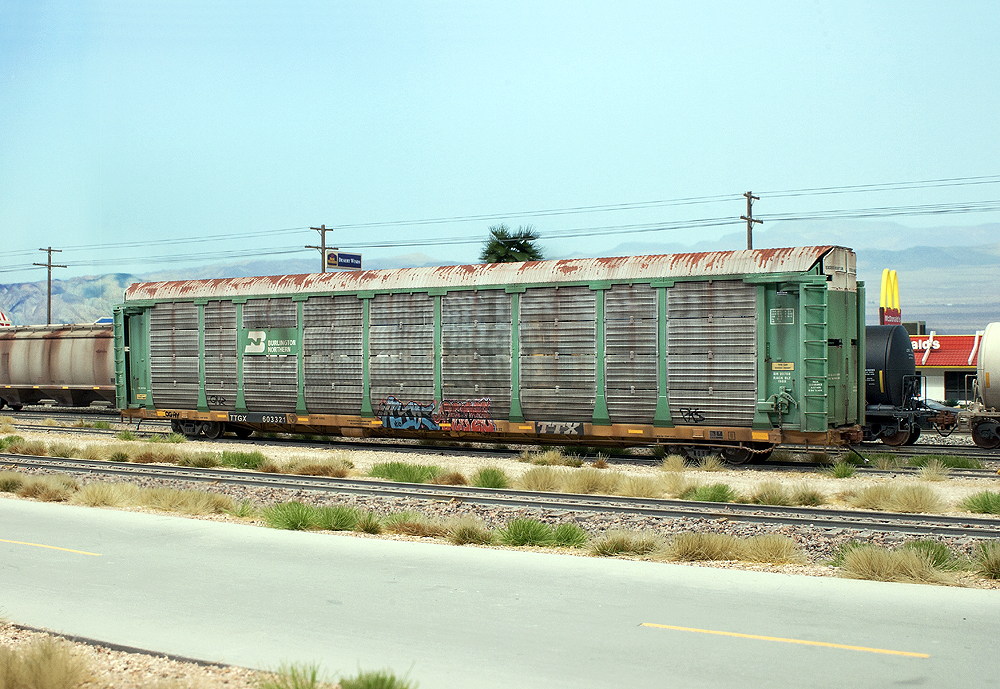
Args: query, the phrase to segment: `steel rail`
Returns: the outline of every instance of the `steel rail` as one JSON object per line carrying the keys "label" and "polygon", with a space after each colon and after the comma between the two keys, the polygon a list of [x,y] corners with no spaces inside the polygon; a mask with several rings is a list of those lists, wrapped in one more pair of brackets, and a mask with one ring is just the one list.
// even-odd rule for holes
{"label": "steel rail", "polygon": [[96,460],[59,459],[0,454],[0,468],[3,464],[31,468],[116,476],[141,476],[162,479],[349,494],[373,497],[389,497],[443,501],[456,501],[497,506],[621,514],[665,518],[695,518],[815,527],[897,532],[910,534],[992,538],[1000,537],[1000,519],[968,516],[910,514],[744,504],[740,503],[708,503],[682,500],[631,498],[619,496],[586,495],[491,489],[466,486],[449,486],[307,476],[280,475],[225,469],[204,469],[187,467],[113,464]]}

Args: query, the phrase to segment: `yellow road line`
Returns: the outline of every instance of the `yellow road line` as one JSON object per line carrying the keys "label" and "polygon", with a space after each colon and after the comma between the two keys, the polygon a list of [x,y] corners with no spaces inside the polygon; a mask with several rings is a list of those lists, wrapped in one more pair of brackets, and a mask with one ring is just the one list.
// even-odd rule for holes
{"label": "yellow road line", "polygon": [[100,554],[53,546],[17,541],[4,539],[0,539],[0,542],[37,547],[62,551],[93,556],[101,556]]}
{"label": "yellow road line", "polygon": [[832,643],[746,634],[730,632],[700,629],[650,623],[643,623],[639,626],[650,627],[724,636],[789,643],[852,650],[865,652],[921,658],[930,658],[928,654],[881,649]]}

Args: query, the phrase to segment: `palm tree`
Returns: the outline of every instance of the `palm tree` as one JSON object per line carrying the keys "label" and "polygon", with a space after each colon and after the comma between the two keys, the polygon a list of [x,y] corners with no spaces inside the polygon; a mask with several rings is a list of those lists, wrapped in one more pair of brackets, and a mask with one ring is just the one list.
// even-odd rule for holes
{"label": "palm tree", "polygon": [[518,262],[524,261],[539,260],[543,258],[542,252],[534,243],[540,237],[531,225],[519,227],[517,231],[513,232],[504,224],[500,224],[489,227],[490,235],[484,243],[480,256],[480,261],[487,263]]}

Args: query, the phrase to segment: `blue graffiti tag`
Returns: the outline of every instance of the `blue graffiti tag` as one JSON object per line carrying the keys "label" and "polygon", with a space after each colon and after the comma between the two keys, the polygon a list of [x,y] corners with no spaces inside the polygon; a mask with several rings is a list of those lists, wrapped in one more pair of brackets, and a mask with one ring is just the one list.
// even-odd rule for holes
{"label": "blue graffiti tag", "polygon": [[401,430],[440,430],[440,426],[433,419],[435,408],[434,402],[423,404],[413,401],[404,404],[395,397],[391,396],[379,403],[377,414],[386,428]]}

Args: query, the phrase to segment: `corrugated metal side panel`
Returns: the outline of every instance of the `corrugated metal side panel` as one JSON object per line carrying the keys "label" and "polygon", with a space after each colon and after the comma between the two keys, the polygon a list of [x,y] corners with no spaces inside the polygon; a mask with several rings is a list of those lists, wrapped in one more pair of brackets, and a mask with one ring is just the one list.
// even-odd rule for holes
{"label": "corrugated metal side panel", "polygon": [[520,401],[525,418],[537,420],[590,421],[593,416],[596,392],[595,364],[596,360],[596,301],[594,293],[586,286],[558,288],[534,288],[526,290],[521,297],[520,316],[520,368],[521,382]]}
{"label": "corrugated metal side panel", "polygon": [[236,307],[230,302],[209,302],[205,307],[205,370],[206,376],[205,389],[209,409],[234,411],[237,393],[236,320]]}
{"label": "corrugated metal side panel", "polygon": [[362,386],[362,340],[363,302],[354,296],[310,297],[303,305],[304,336],[303,340],[306,406],[310,413],[360,413],[363,393]]}
{"label": "corrugated metal side panel", "polygon": [[756,404],[756,286],[737,281],[681,282],[668,289],[668,384],[671,415],[675,424],[694,424],[747,426],[752,423]]}
{"label": "corrugated metal side panel", "polygon": [[434,381],[434,299],[429,294],[381,294],[371,300],[369,335],[370,402],[374,408],[391,397],[405,405],[409,402],[433,403],[435,396]]}
{"label": "corrugated metal side panel", "polygon": [[655,412],[658,392],[657,343],[657,291],[648,285],[616,285],[605,292],[605,349],[606,399],[610,418],[613,422],[630,423],[652,423]]}
{"label": "corrugated metal side panel", "polygon": [[192,409],[197,407],[200,388],[198,309],[193,302],[157,303],[150,311],[150,350],[151,392],[153,400],[157,407],[180,408]]}
{"label": "corrugated metal side panel", "polygon": [[493,419],[505,419],[509,417],[511,398],[511,296],[500,289],[486,291],[449,293],[442,298],[442,395],[445,400],[480,400],[479,407]]}
{"label": "corrugated metal side panel", "polygon": [[297,356],[245,356],[244,361],[244,395],[248,411],[267,412],[295,412],[298,394],[297,380],[298,362]]}
{"label": "corrugated metal side panel", "polygon": [[279,299],[250,299],[244,304],[242,314],[242,328],[292,328],[297,327],[297,308],[291,298],[281,298]]}

